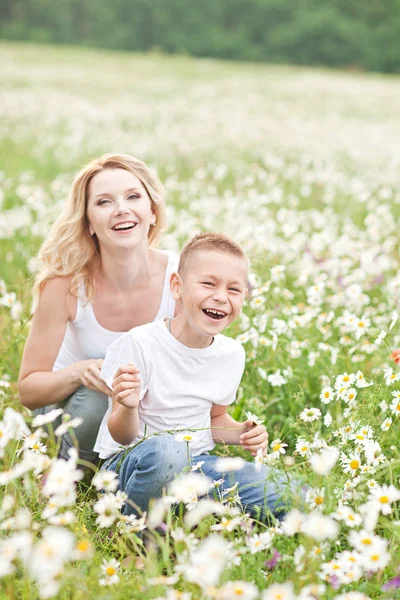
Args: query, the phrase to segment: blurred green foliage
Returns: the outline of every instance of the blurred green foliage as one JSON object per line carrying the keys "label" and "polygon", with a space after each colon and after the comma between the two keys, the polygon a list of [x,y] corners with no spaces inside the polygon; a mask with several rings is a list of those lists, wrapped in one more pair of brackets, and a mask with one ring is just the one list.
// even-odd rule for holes
{"label": "blurred green foliage", "polygon": [[7,39],[85,45],[135,51],[158,50],[169,53],[187,53],[191,55],[228,59],[314,65],[322,65],[387,72],[400,72],[400,0],[217,0],[203,0],[199,2],[182,0],[56,0],[0,0],[0,36]]}

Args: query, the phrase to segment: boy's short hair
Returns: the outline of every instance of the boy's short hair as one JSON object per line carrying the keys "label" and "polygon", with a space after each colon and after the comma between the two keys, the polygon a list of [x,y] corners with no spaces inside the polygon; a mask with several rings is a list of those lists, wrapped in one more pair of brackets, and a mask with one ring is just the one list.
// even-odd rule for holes
{"label": "boy's short hair", "polygon": [[185,244],[180,255],[178,271],[181,275],[184,272],[189,258],[195,253],[199,251],[217,251],[226,253],[241,258],[247,262],[247,258],[241,246],[229,237],[220,233],[202,233],[195,236]]}

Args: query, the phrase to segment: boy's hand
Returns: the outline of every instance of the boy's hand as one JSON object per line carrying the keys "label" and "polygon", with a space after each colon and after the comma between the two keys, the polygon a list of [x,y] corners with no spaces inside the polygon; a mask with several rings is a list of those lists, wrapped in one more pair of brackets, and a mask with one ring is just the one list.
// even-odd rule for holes
{"label": "boy's hand", "polygon": [[141,383],[139,371],[134,365],[130,364],[125,366],[121,366],[116,373],[113,382],[113,400],[116,400],[120,404],[128,408],[137,408],[139,404],[139,399]]}
{"label": "boy's hand", "polygon": [[396,349],[396,350],[392,352],[391,357],[394,361],[396,364],[400,362],[400,349]]}
{"label": "boy's hand", "polygon": [[243,424],[244,433],[241,434],[240,439],[240,445],[251,452],[253,456],[256,456],[257,450],[262,449],[264,455],[268,445],[268,434],[264,425],[258,425],[250,420],[246,420]]}

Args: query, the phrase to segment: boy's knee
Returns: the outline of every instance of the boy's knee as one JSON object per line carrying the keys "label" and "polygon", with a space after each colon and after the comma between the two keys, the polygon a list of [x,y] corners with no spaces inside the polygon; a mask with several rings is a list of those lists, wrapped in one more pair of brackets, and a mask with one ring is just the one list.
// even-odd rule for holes
{"label": "boy's knee", "polygon": [[156,473],[158,478],[170,481],[185,470],[189,469],[189,462],[186,444],[176,441],[173,436],[167,434],[165,435],[156,436],[150,440],[146,449],[147,451],[145,455],[141,460],[142,466],[149,468]]}

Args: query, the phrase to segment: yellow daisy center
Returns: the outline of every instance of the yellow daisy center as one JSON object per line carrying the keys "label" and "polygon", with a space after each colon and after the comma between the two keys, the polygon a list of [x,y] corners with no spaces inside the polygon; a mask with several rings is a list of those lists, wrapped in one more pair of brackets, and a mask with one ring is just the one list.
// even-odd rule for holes
{"label": "yellow daisy center", "polygon": [[360,462],[355,459],[354,459],[350,461],[349,465],[351,469],[356,470],[358,467],[359,469]]}
{"label": "yellow daisy center", "polygon": [[323,504],[324,500],[325,499],[321,496],[317,496],[315,499],[315,504],[318,505],[319,505]]}
{"label": "yellow daisy center", "polygon": [[116,571],[114,567],[110,566],[108,566],[106,570],[106,574],[109,576],[113,576],[114,575]]}
{"label": "yellow daisy center", "polygon": [[389,500],[388,496],[384,495],[379,498],[380,503],[385,504],[383,503],[388,503],[389,501]]}

